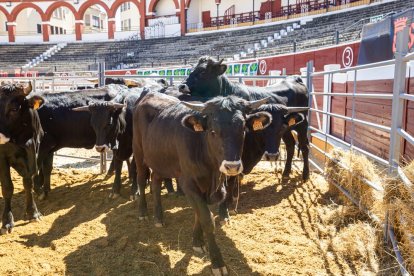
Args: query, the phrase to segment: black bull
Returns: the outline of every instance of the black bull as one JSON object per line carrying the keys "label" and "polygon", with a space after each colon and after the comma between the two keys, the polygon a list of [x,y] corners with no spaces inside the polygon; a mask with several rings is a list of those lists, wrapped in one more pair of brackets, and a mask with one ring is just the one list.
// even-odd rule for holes
{"label": "black bull", "polygon": [[147,206],[145,196],[145,188],[149,175],[149,168],[151,168],[154,176],[151,183],[154,197],[154,213],[156,226],[163,226],[163,213],[161,205],[160,188],[160,181],[164,178],[178,177],[182,189],[196,213],[193,237],[193,248],[197,251],[205,251],[203,232],[207,239],[213,269],[217,272],[227,274],[226,269],[219,249],[216,243],[214,233],[214,222],[207,204],[220,202],[225,196],[225,190],[222,184],[224,175],[236,175],[242,172],[241,155],[245,128],[252,130],[256,121],[264,122],[264,128],[271,122],[271,115],[265,112],[260,112],[246,115],[266,101],[267,99],[256,102],[249,102],[236,97],[216,98],[204,104],[192,104],[181,102],[176,98],[158,93],[147,93],[138,102],[133,113],[133,151],[136,162],[140,192],[139,213],[140,219],[147,218]]}
{"label": "black bull", "polygon": [[50,178],[53,165],[53,158],[54,152],[64,147],[75,148],[93,148],[95,144],[96,140],[94,131],[90,125],[90,115],[87,113],[76,112],[71,109],[86,105],[91,102],[101,100],[110,100],[127,87],[116,85],[110,85],[102,88],[72,92],[65,92],[45,95],[46,102],[38,112],[45,134],[40,146],[38,160],[39,174],[35,179],[35,191],[40,194],[40,198],[46,197],[50,190]]}
{"label": "black bull", "polygon": [[36,110],[43,104],[44,100],[39,96],[34,96],[30,98],[26,98],[31,91],[31,85],[25,88],[19,85],[2,85],[0,88],[0,181],[5,202],[5,207],[3,211],[1,232],[2,234],[11,232],[14,226],[14,220],[12,212],[11,203],[14,188],[11,178],[10,167],[14,168],[22,177],[25,193],[25,202],[26,208],[25,213],[26,219],[35,220],[40,219],[40,214],[37,209],[33,196],[33,178],[37,171],[36,166],[36,159],[39,145],[43,132]]}

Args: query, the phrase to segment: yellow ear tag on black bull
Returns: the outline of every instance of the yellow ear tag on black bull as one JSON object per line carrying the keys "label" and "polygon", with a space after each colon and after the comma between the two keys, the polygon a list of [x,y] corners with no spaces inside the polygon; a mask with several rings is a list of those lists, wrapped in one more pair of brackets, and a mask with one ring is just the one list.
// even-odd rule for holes
{"label": "yellow ear tag on black bull", "polygon": [[288,123],[289,126],[291,126],[295,124],[296,122],[294,118],[290,118],[290,119]]}
{"label": "yellow ear tag on black bull", "polygon": [[205,131],[204,130],[201,124],[197,123],[193,125],[194,131],[199,132]]}
{"label": "yellow ear tag on black bull", "polygon": [[39,109],[39,108],[41,104],[41,100],[35,100],[33,105],[33,109],[35,110]]}
{"label": "yellow ear tag on black bull", "polygon": [[253,130],[255,131],[264,129],[262,122],[259,120],[254,120],[253,125]]}

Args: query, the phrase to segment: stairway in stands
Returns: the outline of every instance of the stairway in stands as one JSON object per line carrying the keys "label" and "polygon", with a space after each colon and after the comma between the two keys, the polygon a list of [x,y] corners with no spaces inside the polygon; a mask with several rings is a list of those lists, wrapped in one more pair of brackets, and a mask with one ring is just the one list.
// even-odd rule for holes
{"label": "stairway in stands", "polygon": [[67,46],[67,43],[65,42],[61,43],[56,44],[58,45],[54,45],[49,48],[45,51],[28,62],[22,66],[22,69],[27,70],[29,70],[37,66],[46,60],[50,58],[55,54],[62,50],[63,48]]}

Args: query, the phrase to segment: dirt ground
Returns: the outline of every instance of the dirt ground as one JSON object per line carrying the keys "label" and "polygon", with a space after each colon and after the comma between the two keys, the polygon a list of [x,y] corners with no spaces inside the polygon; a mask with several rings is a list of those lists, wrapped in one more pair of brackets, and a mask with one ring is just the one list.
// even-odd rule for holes
{"label": "dirt ground", "polygon": [[[14,173],[15,193],[12,206],[17,224],[12,234],[0,236],[0,275],[210,275],[209,257],[195,254],[191,249],[193,214],[184,197],[164,194],[162,199],[165,212],[166,227],[154,228],[152,221],[142,222],[138,220],[137,203],[128,200],[129,185],[124,172],[122,197],[115,199],[108,198],[113,177],[108,178],[97,173],[96,165],[87,165],[72,169],[63,164],[63,168],[54,169],[52,179],[52,191],[48,200],[37,203],[44,220],[38,223],[28,223],[22,220],[24,207],[21,179]],[[344,218],[345,207],[339,205],[327,194],[328,185],[320,175],[314,173],[308,182],[302,183],[299,172],[292,173],[290,180],[282,182],[280,171],[275,173],[268,163],[263,163],[243,179],[238,206],[238,214],[233,216],[231,225],[217,226],[217,240],[231,275],[389,275],[392,268],[380,262],[377,251],[378,231],[366,221],[353,218]],[[150,194],[147,198],[151,211],[152,201]],[[351,228],[353,235],[346,234]]]}

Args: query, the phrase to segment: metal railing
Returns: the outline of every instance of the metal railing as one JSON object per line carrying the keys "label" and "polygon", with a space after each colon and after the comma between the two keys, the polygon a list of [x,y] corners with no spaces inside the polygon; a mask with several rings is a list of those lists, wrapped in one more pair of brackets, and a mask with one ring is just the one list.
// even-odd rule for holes
{"label": "metal railing", "polygon": [[[404,140],[414,146],[414,137],[403,128],[403,120],[404,106],[407,101],[414,101],[414,96],[406,93],[406,73],[408,62],[414,59],[414,53],[408,54],[408,28],[397,34],[397,50],[395,54],[395,59],[381,62],[340,69],[321,72],[312,72],[313,66],[313,60],[307,64],[307,83],[309,91],[309,136],[318,136],[324,139],[324,150],[311,142],[312,151],[322,155],[325,160],[337,161],[326,151],[328,143],[336,143],[352,151],[356,151],[387,167],[390,175],[400,177],[406,186],[413,185],[404,174],[401,168],[401,160],[402,154],[401,145]],[[394,74],[393,93],[361,93],[357,90],[358,74],[365,69],[380,68],[386,66],[394,66]],[[356,102],[359,98],[363,99],[371,98],[389,100],[392,104],[391,125],[387,126],[378,123],[356,118]],[[358,139],[356,135],[356,128],[359,124],[365,128],[379,130],[390,135],[390,141],[388,151],[388,158],[381,157],[355,145]],[[349,72],[352,77],[353,91],[349,93],[333,93],[332,86],[334,75]],[[334,136],[330,130],[331,122],[333,118],[341,120],[350,124],[350,141],[348,142]],[[406,268],[395,238],[393,227],[389,223],[385,221],[385,236],[391,241],[402,275],[408,275]],[[332,111],[331,102],[332,97],[345,98],[351,102],[351,115],[342,115]],[[355,204],[368,214],[376,223],[381,223],[378,218],[363,206],[343,187],[337,183],[333,183]],[[329,91],[315,91],[312,78],[324,76],[324,88]],[[310,163],[323,174],[326,175],[322,164],[318,163],[311,154]],[[365,179],[360,179],[371,188],[381,191],[382,187]],[[318,108],[317,97],[323,97],[323,106]],[[313,126],[311,120],[313,115],[317,120],[317,127]]]}

